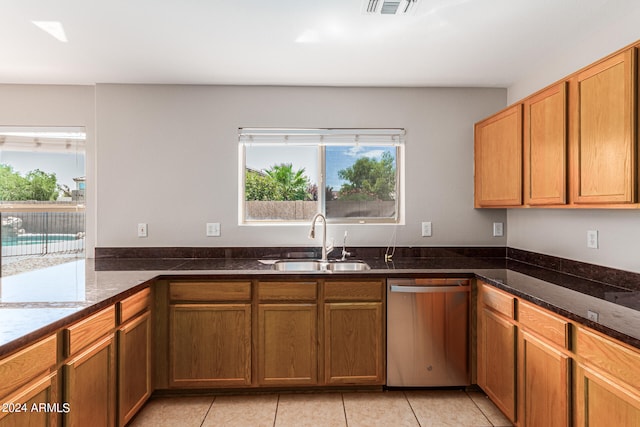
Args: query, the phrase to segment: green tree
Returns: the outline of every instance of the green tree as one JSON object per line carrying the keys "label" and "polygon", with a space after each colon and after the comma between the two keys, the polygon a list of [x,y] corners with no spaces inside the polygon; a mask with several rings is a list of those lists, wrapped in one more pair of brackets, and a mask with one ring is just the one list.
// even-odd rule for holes
{"label": "green tree", "polygon": [[307,200],[311,198],[311,196],[308,191],[310,183],[309,179],[305,174],[305,169],[303,168],[294,171],[291,163],[284,163],[279,165],[273,165],[267,170],[265,172],[268,177],[276,183],[281,197],[279,200]]}
{"label": "green tree", "polygon": [[15,172],[11,166],[4,164],[0,164],[0,200],[10,201],[19,200],[28,200],[29,188],[28,181],[17,172]]}
{"label": "green tree", "polygon": [[273,181],[270,177],[253,170],[247,170],[245,178],[245,200],[250,201],[257,201],[278,200],[282,199],[278,189],[277,183]]}
{"label": "green tree", "polygon": [[349,181],[341,186],[339,198],[350,200],[394,200],[395,196],[395,188],[396,174],[393,156],[388,152],[384,152],[379,160],[366,157],[359,158],[351,167],[338,171],[338,176],[342,179]]}
{"label": "green tree", "polygon": [[30,172],[24,177],[18,172],[14,171],[10,165],[0,164],[0,200],[11,201],[23,201],[27,200],[46,201],[52,201],[57,199],[58,193],[57,179],[55,173],[47,173],[37,169]]}
{"label": "green tree", "polygon": [[52,201],[57,200],[58,194],[57,178],[55,173],[47,173],[38,169],[35,169],[27,174],[26,179],[30,182],[31,200],[46,201]]}

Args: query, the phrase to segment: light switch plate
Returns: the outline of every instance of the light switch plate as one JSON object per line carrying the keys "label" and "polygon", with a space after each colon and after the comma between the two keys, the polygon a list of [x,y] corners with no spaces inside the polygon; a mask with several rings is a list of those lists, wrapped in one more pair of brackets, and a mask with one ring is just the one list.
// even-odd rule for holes
{"label": "light switch plate", "polygon": [[421,231],[422,229],[421,235],[424,237],[428,237],[432,236],[432,223],[430,222],[422,222],[422,224]]}
{"label": "light switch plate", "polygon": [[503,223],[501,222],[494,222],[493,225],[493,236],[495,237],[499,237],[503,236]]}
{"label": "light switch plate", "polygon": [[588,230],[587,233],[587,247],[593,249],[598,249],[598,231],[596,230]]}
{"label": "light switch plate", "polygon": [[211,237],[219,237],[221,234],[220,223],[207,223],[206,226],[206,236]]}

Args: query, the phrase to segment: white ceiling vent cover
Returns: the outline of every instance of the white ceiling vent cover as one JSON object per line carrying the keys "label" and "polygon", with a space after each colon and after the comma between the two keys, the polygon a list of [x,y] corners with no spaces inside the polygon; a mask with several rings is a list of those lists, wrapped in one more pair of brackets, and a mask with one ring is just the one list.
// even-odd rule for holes
{"label": "white ceiling vent cover", "polygon": [[405,15],[414,13],[417,6],[418,0],[363,0],[363,13],[367,15]]}

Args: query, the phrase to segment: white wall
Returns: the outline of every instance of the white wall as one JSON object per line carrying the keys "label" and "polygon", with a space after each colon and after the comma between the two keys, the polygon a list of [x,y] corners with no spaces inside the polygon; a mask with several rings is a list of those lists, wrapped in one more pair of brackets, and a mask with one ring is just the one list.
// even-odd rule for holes
{"label": "white wall", "polygon": [[[97,247],[177,246],[318,246],[306,238],[307,226],[238,226],[238,171],[237,128],[242,127],[402,127],[406,129],[406,225],[398,226],[397,244],[413,246],[502,246],[507,240],[492,237],[492,221],[506,221],[505,210],[474,210],[473,205],[473,123],[504,107],[506,100],[506,89],[258,87],[146,85],[119,85],[101,84],[96,86],[98,214]],[[329,235],[340,241],[345,229],[349,229],[349,245],[388,245],[394,226],[389,225],[329,226]],[[221,222],[222,237],[205,237],[205,222]],[[420,221],[433,221],[433,237],[420,238]],[[149,237],[136,238],[136,225],[139,221],[148,223]]]}
{"label": "white wall", "polygon": [[[556,43],[562,47],[561,53],[554,57],[532,58],[528,68],[528,74],[520,77],[508,88],[508,103],[511,104],[549,85],[606,56],[635,42],[640,40],[640,1],[608,1],[606,9],[601,17],[601,23],[598,27],[585,30],[578,45],[572,37],[571,42],[560,39]],[[623,14],[618,10],[624,10]]]}
{"label": "white wall", "polygon": [[[640,212],[613,210],[589,210],[513,209],[508,211],[508,221],[509,229],[507,242],[508,246],[640,273],[640,256],[638,250],[640,239]],[[508,104],[513,103],[546,86],[640,39],[640,2],[609,2],[608,8],[626,8],[624,19],[611,20],[607,15],[602,17],[603,26],[586,34],[579,45],[567,46],[559,57],[531,61],[530,73],[513,84],[508,90]],[[600,248],[596,250],[586,248],[586,232],[590,229],[597,229],[600,233]]]}
{"label": "white wall", "polygon": [[[94,86],[32,85],[0,85],[0,125],[9,126],[84,126],[87,134],[86,163],[87,183],[87,197],[86,224],[87,230],[95,230],[96,226],[95,215],[95,182],[92,178],[95,174],[95,163],[91,160],[95,158],[94,146],[95,136]],[[95,240],[95,233],[87,233],[86,242],[87,254],[92,254]]]}

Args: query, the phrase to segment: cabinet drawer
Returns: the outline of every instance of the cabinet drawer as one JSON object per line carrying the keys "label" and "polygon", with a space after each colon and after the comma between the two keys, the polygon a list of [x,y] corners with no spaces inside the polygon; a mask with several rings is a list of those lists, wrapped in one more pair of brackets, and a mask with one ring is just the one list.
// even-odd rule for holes
{"label": "cabinet drawer", "polygon": [[138,314],[148,309],[151,304],[151,291],[149,287],[119,302],[120,324],[124,323],[136,316]]}
{"label": "cabinet drawer", "polygon": [[326,301],[381,301],[383,296],[384,288],[384,281],[380,280],[372,281],[335,281],[326,281],[324,285],[324,296]]}
{"label": "cabinet drawer", "polygon": [[188,301],[203,302],[226,301],[247,301],[251,300],[251,281],[227,281],[213,282],[209,281],[207,282],[172,282],[169,286],[169,295],[171,301]]}
{"label": "cabinet drawer", "polygon": [[0,361],[0,398],[5,396],[10,392],[18,388],[36,376],[48,370],[56,364],[57,346],[57,340],[55,334],[38,342]]}
{"label": "cabinet drawer", "polygon": [[109,333],[114,329],[116,317],[115,314],[115,306],[111,306],[69,327],[64,330],[66,341],[67,356],[71,355],[96,341],[101,337]]}
{"label": "cabinet drawer", "polygon": [[528,328],[536,334],[547,339],[557,345],[564,348],[568,348],[569,338],[569,322],[550,313],[527,302],[521,301],[518,306],[518,320],[522,326]]}
{"label": "cabinet drawer", "polygon": [[622,345],[609,338],[606,338],[579,326],[577,330],[576,347],[575,352],[584,363],[594,366],[631,385],[640,391],[640,371],[637,366],[640,366],[640,352],[633,350]]}
{"label": "cabinet drawer", "polygon": [[259,282],[258,287],[258,295],[260,301],[292,301],[290,300],[315,301],[317,298],[317,282],[313,281],[287,282],[270,281],[268,282]]}
{"label": "cabinet drawer", "polygon": [[514,318],[514,304],[515,298],[508,294],[493,288],[489,285],[482,284],[481,289],[483,303],[488,307],[499,313],[500,313],[510,318]]}

